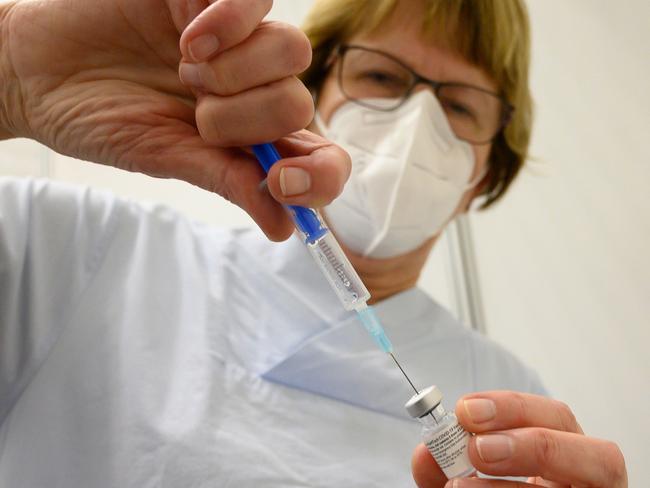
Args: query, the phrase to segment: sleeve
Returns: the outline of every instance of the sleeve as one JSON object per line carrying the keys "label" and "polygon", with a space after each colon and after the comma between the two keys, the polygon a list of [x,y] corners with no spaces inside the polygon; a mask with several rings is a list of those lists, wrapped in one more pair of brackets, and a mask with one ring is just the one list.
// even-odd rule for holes
{"label": "sleeve", "polygon": [[57,183],[43,181],[0,178],[0,425],[40,367],[65,326],[67,319],[73,311],[101,261],[114,226],[114,204],[110,198],[97,192]]}

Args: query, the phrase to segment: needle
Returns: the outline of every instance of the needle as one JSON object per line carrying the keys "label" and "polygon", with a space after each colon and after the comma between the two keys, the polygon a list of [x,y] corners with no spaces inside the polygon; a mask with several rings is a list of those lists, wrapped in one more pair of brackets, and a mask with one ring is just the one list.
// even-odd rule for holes
{"label": "needle", "polygon": [[419,392],[410,379],[402,367],[397,360],[392,352],[388,352],[388,353],[391,357],[402,373],[408,382],[415,392],[417,394],[419,394]]}

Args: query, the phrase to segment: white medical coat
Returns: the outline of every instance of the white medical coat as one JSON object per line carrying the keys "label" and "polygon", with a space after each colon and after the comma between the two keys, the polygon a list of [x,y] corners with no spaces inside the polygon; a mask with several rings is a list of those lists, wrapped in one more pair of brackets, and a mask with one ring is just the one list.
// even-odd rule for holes
{"label": "white medical coat", "polygon": [[[356,320],[342,308],[297,238],[278,244],[268,242],[257,230],[230,231],[193,223],[162,207],[145,208],[98,191],[43,181],[0,179],[0,488],[283,487],[413,487],[409,466],[412,449],[419,441],[419,425],[404,414],[403,405],[412,393],[391,360],[379,351]],[[402,363],[417,386],[440,385],[449,410],[465,392],[498,388],[540,393],[544,391],[536,375],[498,345],[458,324],[451,315],[418,289],[410,289],[375,306]]]}

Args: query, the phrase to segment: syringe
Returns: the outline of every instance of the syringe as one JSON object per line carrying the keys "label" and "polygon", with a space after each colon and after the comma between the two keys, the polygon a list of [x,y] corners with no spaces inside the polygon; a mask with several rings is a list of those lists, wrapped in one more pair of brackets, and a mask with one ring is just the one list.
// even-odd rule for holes
{"label": "syringe", "polygon": [[[285,206],[295,225],[315,261],[336,293],[344,308],[349,311],[356,311],[359,319],[381,350],[389,354],[416,393],[418,391],[394,356],[393,347],[373,309],[366,304],[371,295],[351,264],[332,233],[326,225],[318,212],[312,209],[298,206]],[[252,146],[253,151],[260,164],[267,174],[271,168],[281,157],[271,142]]]}

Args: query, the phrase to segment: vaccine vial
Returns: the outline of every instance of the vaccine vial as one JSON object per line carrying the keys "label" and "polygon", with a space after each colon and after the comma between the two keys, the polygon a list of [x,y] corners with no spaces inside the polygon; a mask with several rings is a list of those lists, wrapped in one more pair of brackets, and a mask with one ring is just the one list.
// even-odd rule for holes
{"label": "vaccine vial", "polygon": [[453,412],[447,412],[441,404],[443,396],[440,390],[435,386],[430,386],[412,397],[405,405],[406,410],[413,418],[417,418],[422,425],[422,439],[431,454],[448,479],[474,475],[476,471],[470,462],[468,452],[469,435],[459,424],[457,418]]}

